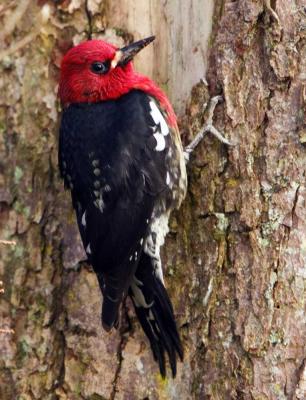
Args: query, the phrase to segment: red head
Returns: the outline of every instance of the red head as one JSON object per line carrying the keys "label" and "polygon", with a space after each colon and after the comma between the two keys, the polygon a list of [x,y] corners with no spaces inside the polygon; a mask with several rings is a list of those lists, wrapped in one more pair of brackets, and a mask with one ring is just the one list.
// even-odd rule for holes
{"label": "red head", "polygon": [[162,91],[150,79],[135,72],[131,61],[134,55],[149,43],[154,40],[154,36],[131,44],[121,49],[119,49],[113,45],[100,40],[93,40],[84,42],[74,47],[67,52],[62,61],[59,91],[59,97],[64,105],[80,102],[98,102],[117,98],[127,93],[133,89],[137,89],[142,90],[155,97],[165,109],[168,113],[170,125],[175,124],[175,116],[171,106],[168,100]]}

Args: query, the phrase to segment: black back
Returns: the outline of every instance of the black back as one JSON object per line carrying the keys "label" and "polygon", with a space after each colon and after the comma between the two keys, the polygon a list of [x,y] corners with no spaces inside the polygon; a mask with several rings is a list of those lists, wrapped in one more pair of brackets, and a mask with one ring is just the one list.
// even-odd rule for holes
{"label": "black back", "polygon": [[[60,170],[66,186],[71,189],[73,205],[75,209],[82,240],[90,262],[98,276],[101,288],[104,293],[104,300],[102,320],[106,328],[111,328],[116,319],[118,307],[123,297],[127,292],[130,280],[136,269],[142,251],[143,243],[156,199],[168,189],[165,183],[166,177],[165,159],[167,145],[164,151],[155,151],[156,143],[152,132],[156,127],[150,113],[150,98],[142,91],[133,91],[117,100],[86,104],[72,104],[64,110],[60,130],[59,159]],[[171,140],[169,134],[166,140]]]}

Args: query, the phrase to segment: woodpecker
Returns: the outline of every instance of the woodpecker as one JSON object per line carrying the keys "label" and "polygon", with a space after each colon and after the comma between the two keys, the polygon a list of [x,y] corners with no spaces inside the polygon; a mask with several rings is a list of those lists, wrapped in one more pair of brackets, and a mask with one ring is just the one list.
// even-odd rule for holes
{"label": "woodpecker", "polygon": [[187,183],[184,155],[174,111],[165,94],[151,79],[136,72],[132,64],[133,57],[142,49],[154,40],[153,36],[120,48],[101,40],[86,41],[70,49],[62,59],[59,89],[59,95],[63,108],[59,138],[59,168],[66,188],[70,189],[81,237],[88,259],[96,274],[103,297],[101,318],[103,328],[108,331],[117,326],[120,306],[126,296],[130,297],[141,325],[150,342],[154,358],[158,362],[161,375],[166,376],[166,354],[169,360],[173,378],[177,370],[177,357],[183,360],[183,350],[176,324],[172,305],[164,285],[160,248],[163,244],[168,230],[168,222],[171,211],[179,207],[185,196]]}

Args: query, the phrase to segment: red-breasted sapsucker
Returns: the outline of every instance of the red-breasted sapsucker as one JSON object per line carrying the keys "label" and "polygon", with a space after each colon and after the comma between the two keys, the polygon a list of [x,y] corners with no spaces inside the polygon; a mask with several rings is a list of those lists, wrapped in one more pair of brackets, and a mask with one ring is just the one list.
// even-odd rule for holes
{"label": "red-breasted sapsucker", "polygon": [[151,36],[120,49],[101,40],[86,41],[69,50],[62,60],[59,94],[63,107],[59,141],[59,168],[65,184],[70,190],[81,236],[88,259],[96,274],[103,295],[102,326],[108,331],[117,324],[120,305],[127,295],[131,298],[141,325],[150,342],[154,357],[159,364],[161,375],[166,375],[165,353],[168,353],[172,374],[176,375],[176,357],[183,358],[183,350],[175,322],[173,308],[164,284],[160,253],[168,228],[168,219],[172,210],[179,207],[185,195],[187,183],[184,156],[174,112],[166,96],[152,80],[135,72],[131,60],[141,49],[154,40]]}

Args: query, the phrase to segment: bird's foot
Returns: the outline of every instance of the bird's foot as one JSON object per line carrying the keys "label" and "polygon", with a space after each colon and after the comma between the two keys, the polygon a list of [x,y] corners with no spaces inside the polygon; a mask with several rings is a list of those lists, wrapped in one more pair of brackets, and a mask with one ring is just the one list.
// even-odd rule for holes
{"label": "bird's foot", "polygon": [[215,108],[219,101],[223,100],[222,96],[214,96],[210,101],[208,108],[208,117],[206,123],[202,129],[189,144],[185,147],[184,151],[184,155],[186,163],[188,163],[190,155],[204,137],[207,132],[209,132],[213,135],[220,141],[225,144],[229,146],[235,146],[237,143],[232,142],[225,138],[222,133],[215,128],[213,124],[213,117]]}
{"label": "bird's foot", "polygon": [[274,9],[273,9],[271,4],[271,0],[265,0],[264,3],[265,6],[267,10],[272,16],[281,28],[281,23],[278,15]]}

